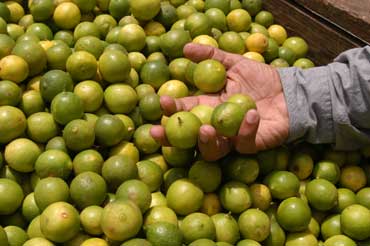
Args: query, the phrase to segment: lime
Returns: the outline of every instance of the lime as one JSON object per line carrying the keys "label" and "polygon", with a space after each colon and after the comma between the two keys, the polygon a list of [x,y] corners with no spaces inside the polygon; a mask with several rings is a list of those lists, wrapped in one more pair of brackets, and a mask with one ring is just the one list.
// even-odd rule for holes
{"label": "lime", "polygon": [[65,242],[73,238],[79,232],[80,226],[79,212],[71,205],[65,202],[57,202],[48,206],[42,213],[40,219],[40,224],[41,230],[45,237],[55,242]]}
{"label": "lime", "polygon": [[27,62],[22,57],[14,55],[10,55],[3,57],[0,61],[0,78],[4,80],[10,80],[17,83],[20,83],[25,80],[28,76],[29,72],[29,68]]}
{"label": "lime", "polygon": [[177,216],[173,210],[165,206],[158,205],[158,206],[153,207],[146,213],[144,221],[144,228],[146,228],[149,226],[159,222],[167,222],[173,224],[177,226],[178,224]]}
{"label": "lime", "polygon": [[107,192],[107,188],[105,180],[98,174],[93,172],[88,171],[80,174],[75,177],[72,181],[70,185],[70,191],[71,197],[74,202],[78,208],[83,209],[89,206],[96,205],[101,205],[105,199]]}
{"label": "lime", "polygon": [[144,53],[148,55],[153,53],[156,52],[160,51],[160,37],[158,36],[149,36],[148,32],[147,34],[146,32],[147,37],[146,38],[146,45],[144,49]]}
{"label": "lime", "polygon": [[80,215],[81,225],[86,232],[92,235],[101,235],[102,231],[100,225],[102,214],[103,212],[103,208],[95,205],[93,205],[85,208],[81,211]]}
{"label": "lime", "polygon": [[31,114],[39,112],[44,111],[45,107],[42,97],[39,91],[34,90],[30,90],[23,93],[19,107],[27,116],[31,115]]}
{"label": "lime", "polygon": [[269,45],[269,43],[268,39],[264,34],[258,33],[253,33],[247,38],[245,43],[248,50],[260,53],[262,53],[266,51]]}
{"label": "lime", "polygon": [[142,53],[138,52],[131,52],[127,54],[129,55],[128,56],[129,62],[134,69],[138,72],[139,72],[141,68],[146,61],[146,59],[144,55]]}
{"label": "lime", "polygon": [[53,39],[53,35],[52,31],[46,24],[42,23],[34,23],[30,25],[29,25],[26,30],[26,34],[28,33],[36,35],[40,40],[45,41],[51,40]]}
{"label": "lime", "polygon": [[74,48],[75,51],[84,51],[88,52],[93,55],[97,59],[100,57],[104,50],[105,46],[105,44],[99,38],[92,36],[86,36],[79,38],[76,42]]}
{"label": "lime", "polygon": [[160,148],[160,144],[156,142],[153,138],[150,133],[150,130],[152,126],[152,124],[144,124],[140,126],[139,126],[133,135],[134,143],[136,146],[140,151],[141,152],[145,154],[150,154],[154,153]]}
{"label": "lime", "polygon": [[192,149],[184,149],[168,146],[162,146],[162,152],[163,156],[168,163],[172,166],[177,167],[182,167],[190,165],[192,160],[194,156],[194,150]]}
{"label": "lime", "polygon": [[124,124],[127,130],[127,134],[125,135],[123,139],[126,140],[130,140],[132,137],[134,133],[135,129],[135,125],[133,121],[129,116],[122,114],[116,114],[116,116],[120,118],[120,119]]}
{"label": "lime", "polygon": [[247,58],[258,62],[265,63],[265,58],[259,53],[251,51],[248,52],[246,52],[246,53],[242,55]]}
{"label": "lime", "polygon": [[175,147],[187,149],[185,148],[191,148],[195,146],[197,142],[198,138],[198,134],[201,123],[199,119],[193,114],[189,112],[179,112],[174,114],[169,118],[165,128],[166,135],[170,144]]}
{"label": "lime", "polygon": [[177,7],[176,11],[177,15],[180,20],[184,20],[185,22],[185,19],[194,13],[198,12],[197,11],[193,6],[189,5],[181,5]]}
{"label": "lime", "polygon": [[12,141],[5,147],[4,156],[5,160],[11,168],[17,171],[22,172],[29,172],[33,171],[36,160],[41,153],[41,151],[38,145],[32,141],[28,139],[24,138],[19,138]]}
{"label": "lime", "polygon": [[273,60],[270,64],[271,66],[276,67],[289,67],[289,63],[284,59],[280,58],[277,58]]}
{"label": "lime", "polygon": [[126,134],[127,130],[122,122],[119,117],[112,115],[106,114],[101,116],[100,116],[96,122],[95,127],[95,136],[98,143],[104,146],[112,146],[118,144],[123,138]]}
{"label": "lime", "polygon": [[161,4],[160,6],[161,1],[159,0],[152,1],[144,0],[129,0],[130,5],[133,16],[140,20],[141,20],[145,21],[150,20],[156,16],[159,13]]}
{"label": "lime", "polygon": [[325,179],[335,184],[339,181],[340,175],[340,170],[339,166],[335,163],[330,161],[321,161],[314,165],[314,167],[313,174],[315,178],[320,178]]}
{"label": "lime", "polygon": [[21,26],[17,24],[7,24],[6,29],[7,27],[7,33],[13,40],[17,40],[18,38],[24,34],[24,28]]}
{"label": "lime", "polygon": [[240,241],[235,245],[240,246],[260,246],[262,245],[258,242],[254,240],[250,239],[245,239]]}
{"label": "lime", "polygon": [[46,53],[47,59],[47,64],[49,69],[57,69],[65,71],[66,69],[66,62],[68,58],[72,53],[72,51],[67,44],[61,43],[62,44],[57,44],[47,49]]}
{"label": "lime", "polygon": [[229,214],[220,213],[213,215],[211,218],[214,224],[216,233],[216,240],[219,242],[227,242],[231,244],[235,244],[239,239],[240,238],[239,227],[237,221]]}
{"label": "lime", "polygon": [[23,245],[24,246],[54,246],[54,244],[50,241],[44,238],[38,237],[34,238],[32,238],[26,241]]}
{"label": "lime", "polygon": [[231,11],[237,9],[241,9],[242,7],[242,5],[240,1],[238,0],[230,0],[230,9]]}
{"label": "lime", "polygon": [[141,51],[145,46],[146,42],[145,40],[146,36],[144,30],[140,25],[136,24],[129,24],[124,26],[123,26],[119,32],[117,42],[125,47],[129,52],[134,51]]}
{"label": "lime", "polygon": [[14,213],[21,205],[24,197],[24,194],[22,189],[19,184],[12,180],[4,178],[1,178],[0,181],[1,193],[1,197],[3,197],[0,202],[0,214],[5,215]]}
{"label": "lime", "polygon": [[332,215],[327,218],[322,222],[321,227],[321,234],[324,240],[326,240],[331,237],[336,235],[340,235],[342,234],[340,221],[341,215],[339,214],[335,214],[337,215]]}
{"label": "lime", "polygon": [[44,101],[49,102],[51,102],[56,95],[62,92],[69,91],[69,92],[73,90],[73,86],[74,86],[71,76],[67,73],[61,70],[50,70],[44,74],[41,78],[40,83],[40,91]]}
{"label": "lime", "polygon": [[299,189],[299,181],[298,177],[294,174],[290,172],[286,171],[276,171],[269,176],[268,175],[267,181],[267,185],[269,188],[271,192],[273,198],[281,199],[281,200],[294,196],[298,193]]}
{"label": "lime", "polygon": [[12,38],[5,34],[0,34],[0,58],[2,58],[8,55],[10,55],[11,52],[16,43],[15,42]]}
{"label": "lime", "polygon": [[212,126],[214,126],[217,132],[221,135],[229,137],[236,136],[239,130],[239,128],[244,118],[245,112],[242,107],[234,103],[228,102],[224,102],[216,107],[212,113],[211,122]]}
{"label": "lime", "polygon": [[162,176],[162,169],[155,163],[151,161],[147,160],[143,161],[141,161],[136,163],[138,170],[138,175],[141,181],[143,181],[148,187],[151,192],[157,191],[159,189],[163,179]]}
{"label": "lime", "polygon": [[150,21],[144,26],[144,30],[147,37],[155,37],[159,36],[164,33],[166,32],[166,30],[164,26],[159,22],[155,21]]}
{"label": "lime", "polygon": [[59,123],[60,124],[65,125],[72,120],[81,118],[83,115],[83,107],[81,99],[75,94],[71,92],[61,92],[54,97],[51,103],[51,111],[55,121]]}
{"label": "lime", "polygon": [[64,140],[63,137],[59,136],[56,136],[48,141],[45,147],[45,150],[55,149],[60,150],[66,153],[68,153],[68,151]]}
{"label": "lime", "polygon": [[239,217],[238,222],[241,234],[244,238],[246,238],[261,242],[267,238],[270,232],[270,220],[268,216],[262,211],[258,209],[250,208],[252,209],[248,209],[242,213]]}
{"label": "lime", "polygon": [[9,10],[10,12],[10,22],[14,23],[18,23],[19,19],[24,16],[25,13],[23,8],[21,4],[15,1],[6,1],[5,4]]}
{"label": "lime", "polygon": [[358,203],[359,204],[368,208],[370,208],[370,189],[369,187],[365,187],[358,191],[356,195],[356,199]]}
{"label": "lime", "polygon": [[59,128],[57,124],[54,120],[52,114],[45,112],[39,112],[31,115],[27,120],[27,135],[34,141],[40,143],[44,143],[46,142],[57,135],[59,131]]}
{"label": "lime", "polygon": [[130,201],[117,200],[105,206],[103,212],[101,220],[101,227],[105,235],[109,237],[110,239],[118,241],[123,241],[130,238],[135,236],[139,231],[143,223],[143,219],[140,210],[134,203]]}
{"label": "lime", "polygon": [[55,149],[51,149],[41,153],[37,159],[35,165],[35,170],[38,176],[42,178],[50,176],[55,177],[59,177],[63,179],[67,179],[72,171],[72,162],[69,156],[64,152],[60,150]]}
{"label": "lime", "polygon": [[163,0],[161,3],[160,10],[157,16],[156,15],[156,20],[165,26],[163,27],[165,27],[169,29],[178,19],[177,13],[177,9],[172,5],[167,2],[163,2]]}
{"label": "lime", "polygon": [[275,40],[278,44],[278,45],[282,45],[287,38],[287,33],[284,27],[280,25],[275,24],[270,26],[269,25],[268,32],[269,36]]}
{"label": "lime", "polygon": [[354,239],[359,240],[364,240],[370,236],[370,210],[365,207],[361,205],[355,204],[349,206],[343,210],[340,216],[340,222],[342,231],[348,236]]}
{"label": "lime", "polygon": [[167,191],[170,186],[177,180],[185,178],[187,178],[188,174],[188,171],[184,168],[171,168],[165,172],[163,178],[164,178],[163,187],[164,191]]}
{"label": "lime", "polygon": [[137,102],[137,98],[136,91],[130,86],[125,84],[117,83],[119,84],[115,84],[108,86],[104,92],[104,100],[107,107],[111,112],[124,114],[129,113],[135,108]]}
{"label": "lime", "polygon": [[102,170],[102,175],[112,190],[114,190],[125,181],[130,179],[134,179],[138,177],[138,170],[136,165],[133,160],[126,156],[117,155],[113,155],[106,160],[103,165]]}
{"label": "lime", "polygon": [[83,13],[87,13],[93,10],[96,4],[96,0],[72,0],[72,2],[74,2],[79,8],[82,12]]}
{"label": "lime", "polygon": [[296,59],[296,56],[292,49],[289,49],[291,48],[281,46],[280,48],[279,46],[278,54],[279,58],[281,58],[285,60],[290,64],[288,65],[293,65]]}
{"label": "lime", "polygon": [[284,41],[283,46],[283,47],[287,47],[291,49],[295,54],[297,58],[302,58],[307,54],[308,50],[308,45],[305,40],[299,37],[290,37]]}
{"label": "lime", "polygon": [[252,198],[253,203],[252,204],[254,208],[257,208],[264,211],[265,210],[267,210],[270,206],[271,201],[272,199],[270,191],[266,185],[255,183],[250,186],[250,190]]}
{"label": "lime", "polygon": [[190,112],[197,116],[203,124],[211,124],[211,120],[212,114],[214,109],[211,107],[207,105],[203,105],[202,104],[195,106]]}
{"label": "lime", "polygon": [[222,208],[220,200],[217,194],[215,193],[208,193],[204,195],[204,197],[202,205],[200,209],[200,212],[208,215],[211,216],[221,212]]}
{"label": "lime", "polygon": [[309,202],[310,205],[314,208],[321,211],[326,211],[332,208],[336,205],[338,197],[338,194],[335,186],[330,182],[324,179],[317,179],[310,181],[307,185],[305,193]]}
{"label": "lime", "polygon": [[193,76],[196,87],[202,91],[206,93],[214,93],[219,91],[225,86],[226,80],[226,71],[224,66],[220,62],[215,60],[208,59],[199,63],[195,68]]}
{"label": "lime", "polygon": [[211,24],[207,16],[203,13],[196,12],[196,13],[191,14],[190,16],[186,18],[185,26],[185,30],[189,31],[192,38],[196,38],[195,37],[203,34],[208,35],[211,33]]}
{"label": "lime", "polygon": [[243,40],[241,36],[237,33],[232,31],[227,31],[229,32],[225,32],[219,37],[218,41],[220,49],[221,49],[228,52],[239,54],[244,54],[245,52],[245,45]]}
{"label": "lime", "polygon": [[250,191],[248,187],[248,186],[243,183],[236,181],[232,181],[228,182],[222,186],[219,192],[219,196],[221,201],[222,206],[228,211],[239,214],[240,213],[241,213],[250,207],[251,207],[252,203],[252,199]]}
{"label": "lime", "polygon": [[86,240],[80,245],[83,246],[109,246],[108,242],[106,240],[99,238],[90,238]]}
{"label": "lime", "polygon": [[96,26],[98,29],[100,33],[100,37],[106,37],[107,34],[111,29],[117,25],[117,21],[111,15],[105,14],[101,14],[97,16],[96,16],[93,22]]}
{"label": "lime", "polygon": [[313,168],[313,161],[310,155],[309,154],[299,153],[295,155],[294,155],[289,166],[289,170],[295,174],[300,180],[303,180],[307,178],[311,175]]}
{"label": "lime", "polygon": [[160,104],[159,95],[153,93],[151,94],[145,95],[139,102],[140,113],[144,119],[152,121],[160,119],[162,115],[162,112]]}
{"label": "lime", "polygon": [[205,0],[205,4],[204,9],[207,10],[212,9],[210,8],[215,8],[219,9],[223,11],[225,15],[229,13],[230,9],[230,0]]}
{"label": "lime", "polygon": [[294,67],[298,67],[304,69],[315,67],[315,65],[310,59],[306,58],[300,58],[296,60],[293,65]]}
{"label": "lime", "polygon": [[167,56],[171,58],[175,58],[182,57],[183,55],[183,49],[185,45],[186,44],[192,41],[189,32],[179,29],[173,29],[175,30],[171,30],[166,33],[161,35],[160,40],[161,38],[160,47],[163,53]]}
{"label": "lime", "polygon": [[124,53],[117,51],[105,51],[101,56],[99,59],[99,71],[102,76],[104,80],[110,83],[117,83],[126,81],[129,75],[131,68],[131,66],[128,58]]}
{"label": "lime", "polygon": [[140,77],[143,82],[143,83],[151,85],[154,89],[158,89],[163,84],[164,84],[167,80],[168,82],[170,74],[168,66],[164,63],[159,61],[152,61],[144,64],[140,72]]}
{"label": "lime", "polygon": [[[196,161],[191,167],[188,174],[189,179],[200,187],[203,191],[204,192],[215,192],[221,183],[221,178],[222,173],[221,172],[221,168],[216,164],[218,163],[212,163],[204,161]],[[206,176],[210,177],[208,179],[204,179],[205,175]]]}
{"label": "lime", "polygon": [[22,206],[22,214],[26,219],[29,222],[33,220],[36,216],[40,215],[40,210],[37,204],[36,203],[34,195],[34,192],[33,192],[29,194],[28,194],[23,201]]}
{"label": "lime", "polygon": [[278,57],[279,53],[279,47],[277,43],[274,39],[270,38],[268,38],[268,44],[267,48],[263,54],[264,57],[267,62],[271,62],[273,60]]}
{"label": "lime", "polygon": [[11,246],[16,245],[14,246],[19,246],[24,245],[24,243],[28,240],[28,236],[25,231],[21,228],[17,226],[15,226],[9,225],[4,228],[5,233],[8,240],[9,245]]}
{"label": "lime", "polygon": [[84,51],[77,51],[68,57],[68,58],[66,62],[66,68],[67,72],[69,72],[72,78],[75,82],[86,80],[93,79],[96,74],[97,70],[97,63],[96,59],[93,55],[88,52]]}
{"label": "lime", "polygon": [[243,9],[237,9],[233,10],[228,14],[226,18],[228,27],[230,31],[239,32],[248,31],[250,27],[251,21],[252,23],[251,17],[247,11]]}
{"label": "lime", "polygon": [[0,17],[4,19],[7,22],[11,21],[10,20],[10,11],[6,4],[3,2],[1,2],[0,5]]}
{"label": "lime", "polygon": [[209,216],[202,213],[194,213],[187,215],[182,221],[180,229],[184,237],[184,241],[188,243],[190,243],[196,240],[204,238],[212,239],[212,241],[215,237],[216,232],[214,224],[212,220]]}
{"label": "lime", "polygon": [[[341,212],[347,207],[353,204],[356,204],[357,202],[356,195],[352,190],[345,188],[338,188],[337,190],[338,196],[338,200],[336,205],[333,209],[337,212]],[[358,202],[358,203],[362,204],[359,202]]]}
{"label": "lime", "polygon": [[290,197],[282,201],[279,206],[277,212],[276,216],[278,222],[286,231],[293,232],[298,232],[307,229],[311,219],[311,211],[309,207],[302,199],[294,197]]}
{"label": "lime", "polygon": [[146,231],[146,237],[149,242],[154,246],[180,246],[182,245],[183,237],[181,232],[178,228],[177,226],[167,222],[158,222],[149,226],[148,227]]}
{"label": "lime", "polygon": [[123,246],[152,246],[152,244],[148,241],[145,239],[138,238],[134,238],[124,242],[124,243],[120,245]]}
{"label": "lime", "polygon": [[84,109],[84,112],[93,112],[99,109],[103,102],[103,96],[104,98],[103,90],[100,84],[94,81],[90,80],[86,80],[79,83],[75,86],[74,90],[74,94],[76,94],[82,101]]}
{"label": "lime", "polygon": [[57,26],[62,29],[72,29],[80,23],[81,15],[80,9],[79,9],[77,5],[71,2],[63,2],[56,7],[54,11],[53,18],[54,21]]}
{"label": "lime", "polygon": [[37,205],[40,210],[41,211],[42,211],[51,204],[56,202],[63,201],[67,202],[69,199],[69,189],[68,185],[63,179],[55,177],[48,177],[41,179],[37,184],[34,190],[34,198]]}
{"label": "lime", "polygon": [[367,179],[364,171],[361,167],[352,165],[350,165],[342,167],[341,172],[340,179],[339,181],[342,187],[351,189],[352,191],[356,192],[362,188],[366,186]]}
{"label": "lime", "polygon": [[74,43],[75,39],[74,41],[73,33],[71,31],[65,30],[60,30],[54,34],[54,40],[60,40],[65,42],[69,47],[73,47]]}
{"label": "lime", "polygon": [[334,246],[338,245],[349,246],[353,246],[357,245],[355,241],[354,241],[350,238],[344,235],[335,235],[329,238],[325,241],[324,246]]}
{"label": "lime", "polygon": [[99,174],[101,173],[101,169],[103,165],[104,160],[99,152],[93,149],[90,149],[79,152],[74,158],[73,161],[73,166],[74,174],[77,175],[86,171],[89,171],[94,172]]}
{"label": "lime", "polygon": [[273,24],[274,22],[274,18],[271,12],[267,11],[260,11],[255,17],[255,22],[266,27],[267,28]]}
{"label": "lime", "polygon": [[308,232],[301,232],[297,233],[291,233],[287,235],[287,240],[285,245],[288,246],[305,246],[318,245],[318,242],[315,236],[312,234]]}
{"label": "lime", "polygon": [[16,106],[21,100],[22,96],[20,87],[15,83],[11,81],[7,80],[3,80],[0,84],[0,106],[8,105],[11,106]]}
{"label": "lime", "polygon": [[109,14],[117,20],[118,20],[128,14],[130,9],[129,0],[113,0],[109,1],[109,7],[108,5]]}
{"label": "lime", "polygon": [[252,16],[256,15],[261,10],[262,6],[262,0],[243,0],[242,3],[242,7],[248,11]]}
{"label": "lime", "polygon": [[28,226],[27,231],[27,235],[31,238],[40,237],[44,238],[46,237],[42,234],[40,226],[40,216],[41,215],[37,216],[32,220]]}
{"label": "lime", "polygon": [[125,200],[129,200],[136,204],[140,209],[142,213],[146,213],[144,212],[149,209],[151,201],[151,194],[148,186],[142,181],[135,179],[131,179],[133,180],[128,180],[122,183],[118,188],[116,192],[116,198],[119,199]]}
{"label": "lime", "polygon": [[[271,210],[270,209],[269,214],[271,224],[270,229],[270,233],[269,235],[264,242],[265,245],[267,246],[280,245],[284,245],[286,237],[285,233],[284,231],[276,220],[276,216],[275,211],[270,214]],[[276,208],[271,208],[274,209]]]}
{"label": "lime", "polygon": [[346,160],[346,153],[343,151],[336,151],[331,149],[327,149],[324,153],[324,159],[330,161],[334,162],[335,163],[340,167],[341,167],[345,164]]}
{"label": "lime", "polygon": [[85,241],[90,238],[92,237],[82,232],[79,232],[78,234],[71,239],[64,243],[65,246],[79,246]]}
{"label": "lime", "polygon": [[188,89],[186,85],[182,81],[176,80],[170,80],[162,84],[157,93],[159,96],[163,96],[165,95],[169,96],[173,98],[180,98],[188,96]]}
{"label": "lime", "polygon": [[250,184],[254,182],[257,178],[259,173],[259,167],[258,162],[254,159],[249,158],[242,156],[235,156],[228,160],[228,164],[225,166],[224,173],[226,178],[228,179],[242,182],[246,184]]}

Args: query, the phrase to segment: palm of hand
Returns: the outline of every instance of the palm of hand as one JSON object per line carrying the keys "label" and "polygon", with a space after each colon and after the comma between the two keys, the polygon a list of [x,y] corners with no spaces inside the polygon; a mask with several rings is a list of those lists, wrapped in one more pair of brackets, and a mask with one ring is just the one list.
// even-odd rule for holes
{"label": "palm of hand", "polygon": [[[217,94],[203,95],[183,98],[174,100],[168,97],[161,97],[161,105],[166,115],[170,115],[175,112],[184,110],[188,111],[197,105],[202,104],[210,105],[214,107],[225,101],[232,95],[238,93],[246,94],[252,97],[256,102],[258,112],[255,110],[248,111],[241,125],[238,136],[231,138],[231,139],[218,135],[213,127],[209,125],[203,125],[200,129],[199,136],[198,147],[204,159],[210,161],[219,159],[229,153],[233,146],[239,153],[252,153],[269,148],[275,147],[283,143],[288,136],[289,123],[286,104],[279,76],[275,69],[267,65],[249,60],[241,56],[227,53],[210,47],[200,45],[190,44],[185,47],[185,55],[196,62],[206,59],[216,59],[223,63],[227,69],[227,81],[224,90]],[[154,127],[151,132],[153,137],[163,144],[168,144],[162,127]]]}

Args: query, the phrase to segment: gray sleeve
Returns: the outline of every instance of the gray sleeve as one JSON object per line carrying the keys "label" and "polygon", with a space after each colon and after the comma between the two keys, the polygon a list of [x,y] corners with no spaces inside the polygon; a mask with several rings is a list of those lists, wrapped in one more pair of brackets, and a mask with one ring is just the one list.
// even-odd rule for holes
{"label": "gray sleeve", "polygon": [[298,68],[281,68],[278,70],[280,75],[287,104],[289,115],[290,129],[288,142],[292,142],[301,139],[311,143],[329,143],[334,144],[335,148],[339,150],[354,150],[370,144],[370,46],[348,50],[337,57],[334,62],[325,66],[303,70]]}

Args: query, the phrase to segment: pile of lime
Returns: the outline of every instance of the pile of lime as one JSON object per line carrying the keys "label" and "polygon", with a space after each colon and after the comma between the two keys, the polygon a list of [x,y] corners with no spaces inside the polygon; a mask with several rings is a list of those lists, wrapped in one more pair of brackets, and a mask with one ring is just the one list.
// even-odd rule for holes
{"label": "pile of lime", "polygon": [[[262,9],[262,0],[33,0],[0,1],[0,246],[7,246],[151,246],[213,245],[265,246],[339,246],[370,245],[370,167],[368,163],[370,149],[350,152],[333,151],[330,146],[301,144],[264,151],[254,155],[231,154],[216,162],[207,162],[201,158],[196,148],[199,127],[203,124],[212,124],[220,134],[230,137],[235,136],[245,111],[257,107],[248,95],[235,95],[216,108],[200,105],[187,112],[179,112],[169,117],[164,116],[160,106],[160,96],[167,95],[175,98],[217,92],[225,86],[226,68],[214,59],[195,63],[184,57],[183,47],[190,42],[212,46],[278,67],[294,66],[308,68],[315,65],[306,57],[308,44],[301,37],[288,37],[284,27],[274,23],[274,15]],[[161,145],[151,137],[150,128],[158,124],[164,125],[171,147]]]}

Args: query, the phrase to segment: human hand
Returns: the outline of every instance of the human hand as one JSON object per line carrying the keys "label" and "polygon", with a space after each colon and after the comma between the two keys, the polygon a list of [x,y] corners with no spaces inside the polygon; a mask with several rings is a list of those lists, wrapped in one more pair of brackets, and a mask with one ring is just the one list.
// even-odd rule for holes
{"label": "human hand", "polygon": [[[287,107],[279,75],[276,69],[268,65],[250,60],[240,55],[233,54],[222,51],[212,47],[191,43],[184,46],[184,55],[195,62],[199,62],[206,59],[214,59],[220,61],[224,65],[227,70],[227,79],[225,88],[217,94],[211,94],[187,97],[176,99],[166,96],[160,97],[160,103],[165,115],[170,115],[179,111],[189,111],[194,107],[200,104],[204,104],[214,107],[228,99],[232,95],[237,93],[246,94],[252,97],[255,101],[257,106],[257,110],[249,110],[246,114],[241,125],[237,136],[230,138],[218,135],[214,127],[210,125],[202,125],[199,131],[198,146],[202,156],[205,160],[214,161],[223,157],[229,153],[234,147],[239,153],[246,154],[255,153],[259,151],[275,147],[280,145],[288,138],[289,122]],[[159,125],[151,127],[151,136],[163,145],[169,145],[165,133],[164,127]]]}

